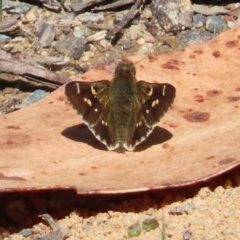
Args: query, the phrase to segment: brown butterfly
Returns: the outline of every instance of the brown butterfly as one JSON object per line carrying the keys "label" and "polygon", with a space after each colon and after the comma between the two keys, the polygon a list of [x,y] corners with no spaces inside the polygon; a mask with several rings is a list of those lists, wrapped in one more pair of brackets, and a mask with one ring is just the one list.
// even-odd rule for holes
{"label": "brown butterfly", "polygon": [[66,84],[65,93],[69,101],[72,105],[82,117],[84,122],[93,133],[96,138],[107,146],[108,150],[116,150],[119,152],[131,151],[139,144],[147,138],[161,118],[171,105],[174,99],[176,90],[173,85],[167,84],[150,83],[143,81],[137,81],[135,77],[136,70],[132,62],[123,61],[119,63],[115,71],[115,75],[112,81],[104,80],[95,82],[73,81]]}

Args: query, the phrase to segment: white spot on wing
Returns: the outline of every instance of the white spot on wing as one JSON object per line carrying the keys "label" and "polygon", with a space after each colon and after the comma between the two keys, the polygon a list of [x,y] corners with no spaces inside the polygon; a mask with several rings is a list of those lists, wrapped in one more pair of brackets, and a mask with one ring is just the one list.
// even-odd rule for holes
{"label": "white spot on wing", "polygon": [[163,87],[162,95],[165,96],[166,86],[165,84]]}
{"label": "white spot on wing", "polygon": [[146,94],[149,96],[151,96],[153,92],[153,88],[150,88],[149,92]]}
{"label": "white spot on wing", "polygon": [[106,126],[107,126],[107,122],[106,122],[103,120],[101,120],[101,123]]}
{"label": "white spot on wing", "polygon": [[136,125],[136,127],[143,125],[142,124],[142,122],[138,122]]}
{"label": "white spot on wing", "polygon": [[157,99],[152,102],[152,107],[153,107],[159,103],[159,100]]}
{"label": "white spot on wing", "polygon": [[94,88],[94,86],[91,86],[91,91],[93,95],[96,95],[97,93]]}
{"label": "white spot on wing", "polygon": [[76,83],[77,92],[79,95],[80,91],[80,88],[79,83]]}
{"label": "white spot on wing", "polygon": [[85,102],[90,106],[92,106],[92,101],[91,103],[90,99],[84,98],[84,102]]}

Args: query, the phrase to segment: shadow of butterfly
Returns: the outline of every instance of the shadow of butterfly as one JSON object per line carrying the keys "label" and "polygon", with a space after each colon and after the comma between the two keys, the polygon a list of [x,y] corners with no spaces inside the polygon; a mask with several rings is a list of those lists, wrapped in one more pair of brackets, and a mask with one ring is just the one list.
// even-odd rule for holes
{"label": "shadow of butterfly", "polygon": [[136,70],[132,62],[124,61],[119,63],[115,71],[115,75],[112,81],[104,80],[93,82],[73,81],[66,84],[65,91],[67,98],[73,107],[82,117],[84,122],[89,128],[97,139],[107,146],[108,150],[115,150],[119,152],[132,151],[139,144],[147,138],[161,118],[171,105],[174,99],[176,90],[171,84],[166,84],[150,83],[143,81],[137,81],[135,77]]}

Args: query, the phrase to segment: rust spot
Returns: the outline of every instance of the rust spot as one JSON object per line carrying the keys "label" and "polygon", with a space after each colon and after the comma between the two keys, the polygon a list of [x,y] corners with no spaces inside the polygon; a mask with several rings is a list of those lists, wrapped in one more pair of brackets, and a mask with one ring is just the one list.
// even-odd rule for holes
{"label": "rust spot", "polygon": [[179,68],[169,63],[164,63],[166,64],[162,64],[161,67],[167,69],[179,70]]}
{"label": "rust spot", "polygon": [[179,61],[175,59],[170,59],[168,62],[172,64],[178,65],[179,63]]}
{"label": "rust spot", "polygon": [[60,96],[60,98],[59,96],[57,100],[60,101],[64,101],[65,99],[65,97],[64,96]]}
{"label": "rust spot", "polygon": [[239,106],[235,106],[235,108],[239,108]]}
{"label": "rust spot", "polygon": [[221,165],[228,164],[236,161],[236,159],[234,158],[227,158],[222,160],[218,163]]}
{"label": "rust spot", "polygon": [[141,161],[140,164],[144,164],[144,161]]}
{"label": "rust spot", "polygon": [[162,148],[168,148],[169,146],[169,144],[168,143],[164,143],[162,146]]}
{"label": "rust spot", "polygon": [[167,63],[161,65],[163,69],[164,68],[169,69],[179,70],[180,68],[175,65],[179,65],[179,61],[174,59],[169,60]]}
{"label": "rust spot", "polygon": [[81,176],[85,176],[87,174],[85,173],[80,172],[79,175]]}
{"label": "rust spot", "polygon": [[219,51],[214,51],[212,54],[213,56],[217,58],[221,56],[219,55],[221,55]]}
{"label": "rust spot", "polygon": [[91,166],[92,169],[97,169],[97,167],[95,166]]}
{"label": "rust spot", "polygon": [[237,46],[239,41],[237,40],[232,40],[234,41],[229,41],[226,43],[226,47],[231,48],[233,48]]}
{"label": "rust spot", "polygon": [[215,158],[215,156],[209,156],[205,158],[207,159],[207,160]]}
{"label": "rust spot", "polygon": [[50,100],[49,104],[53,104],[52,100],[51,102]]}
{"label": "rust spot", "polygon": [[234,90],[236,91],[240,91],[240,87],[239,87]]}
{"label": "rust spot", "polygon": [[187,120],[191,122],[204,122],[209,120],[210,114],[207,112],[192,112],[194,113],[189,113],[182,116]]}
{"label": "rust spot", "polygon": [[200,103],[204,102],[204,99],[202,95],[195,95],[196,100],[195,101]]}
{"label": "rust spot", "polygon": [[169,127],[174,128],[178,126],[174,124],[169,124]]}
{"label": "rust spot", "polygon": [[192,52],[195,52],[193,53],[199,54],[203,54],[203,51],[201,50],[196,50]]}
{"label": "rust spot", "polygon": [[142,65],[140,65],[140,68],[144,68],[144,66]]}
{"label": "rust spot", "polygon": [[207,93],[207,96],[212,97],[222,94],[222,91],[214,90],[211,90],[207,91],[206,95]]}
{"label": "rust spot", "polygon": [[81,76],[82,81],[83,80],[87,80],[87,77],[85,76]]}
{"label": "rust spot", "polygon": [[236,38],[240,39],[240,35]]}
{"label": "rust spot", "polygon": [[14,176],[10,177],[6,176],[2,173],[0,173],[0,180],[9,180],[22,181],[26,181],[26,179],[21,177]]}
{"label": "rust spot", "polygon": [[19,126],[11,125],[7,126],[8,130],[9,129],[19,130],[21,128]]}
{"label": "rust spot", "polygon": [[229,102],[236,102],[236,101],[240,100],[240,97],[238,96],[229,96],[228,99]]}
{"label": "rust spot", "polygon": [[5,136],[1,136],[2,138],[0,140],[0,149],[7,148],[9,149],[22,147],[26,145],[30,144],[31,140],[29,135],[17,133],[16,132],[11,134],[10,133]]}
{"label": "rust spot", "polygon": [[196,73],[193,73],[192,76],[196,76]]}
{"label": "rust spot", "polygon": [[152,55],[148,55],[148,60],[151,62],[156,61],[158,58],[157,57]]}
{"label": "rust spot", "polygon": [[193,55],[188,56],[192,59],[197,58],[195,57],[197,56]]}

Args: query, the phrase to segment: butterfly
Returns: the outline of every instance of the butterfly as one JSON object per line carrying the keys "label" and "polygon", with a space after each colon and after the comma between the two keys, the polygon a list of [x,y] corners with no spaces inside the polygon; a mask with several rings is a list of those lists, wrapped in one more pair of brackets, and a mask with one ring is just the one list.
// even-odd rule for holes
{"label": "butterfly", "polygon": [[156,83],[151,83],[144,81],[137,81],[135,77],[136,70],[132,62],[128,61],[122,61],[117,66],[112,81],[102,80],[94,82],[72,81],[66,84],[65,89],[65,94],[68,100],[73,107],[81,115],[84,122],[99,141],[106,145],[109,150],[115,150],[119,152],[132,151],[139,144],[147,138],[164,114],[172,104],[175,96],[176,91],[175,87],[170,84],[164,83],[160,84]]}

